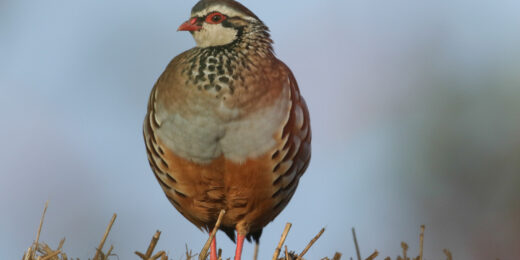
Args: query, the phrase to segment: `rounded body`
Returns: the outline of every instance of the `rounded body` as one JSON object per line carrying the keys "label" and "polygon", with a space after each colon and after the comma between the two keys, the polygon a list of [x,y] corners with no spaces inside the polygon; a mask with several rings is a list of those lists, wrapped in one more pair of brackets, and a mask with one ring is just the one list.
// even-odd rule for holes
{"label": "rounded body", "polygon": [[[290,69],[273,55],[266,27],[260,27],[259,34],[253,26],[250,33],[245,26],[237,35],[249,35],[222,46],[196,47],[181,54],[173,59],[155,84],[150,96],[147,115],[144,121],[144,136],[150,164],[156,177],[168,198],[178,211],[199,228],[212,229],[222,208],[226,213],[220,228],[233,238],[235,229],[242,235],[253,236],[256,240],[260,235],[262,228],[275,218],[287,204],[295,192],[299,180],[309,164],[311,132],[307,107],[300,93],[295,79]],[[196,28],[196,18],[185,28]]]}

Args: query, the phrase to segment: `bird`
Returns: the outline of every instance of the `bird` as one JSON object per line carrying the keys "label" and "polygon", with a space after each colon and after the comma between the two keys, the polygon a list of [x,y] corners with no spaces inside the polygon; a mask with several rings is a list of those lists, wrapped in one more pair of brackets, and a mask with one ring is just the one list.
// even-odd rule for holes
{"label": "bird", "polygon": [[[222,209],[226,211],[219,228],[236,244],[235,260],[241,259],[244,239],[253,240],[258,245],[263,228],[275,218],[286,206],[294,194],[301,177],[308,167],[311,156],[311,132],[309,112],[294,75],[287,65],[278,59],[275,55],[268,27],[251,11],[239,2],[232,0],[201,0],[194,5],[189,19],[179,26],[178,31],[188,31],[196,41],[196,46],[174,57],[157,80],[150,93],[143,129],[148,160],[152,171],[169,201],[183,216],[201,230],[209,232],[215,227],[219,213]],[[209,259],[216,260],[216,239],[212,239]]]}

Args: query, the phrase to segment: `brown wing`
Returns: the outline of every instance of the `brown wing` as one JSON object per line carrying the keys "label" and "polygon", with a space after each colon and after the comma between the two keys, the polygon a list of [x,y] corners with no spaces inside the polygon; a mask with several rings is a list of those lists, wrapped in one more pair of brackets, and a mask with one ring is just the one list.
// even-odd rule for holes
{"label": "brown wing", "polygon": [[288,83],[290,87],[291,99],[291,103],[290,114],[282,133],[283,146],[272,155],[272,159],[276,162],[273,171],[276,176],[273,183],[275,192],[271,196],[278,201],[273,208],[277,215],[287,204],[292,197],[297,187],[300,178],[306,170],[309,164],[311,156],[311,133],[309,112],[305,101],[300,93],[295,77],[287,66],[283,63],[283,67],[288,73]]}
{"label": "brown wing", "polygon": [[[162,187],[165,191],[173,189],[177,181],[169,173],[169,165],[166,160],[165,151],[159,144],[157,137],[156,131],[160,126],[160,124],[156,118],[155,106],[156,92],[157,89],[155,85],[151,92],[149,100],[147,113],[143,125],[143,131],[149,163],[155,176]],[[178,202],[173,198],[168,197],[171,202],[176,208],[180,207]]]}
{"label": "brown wing", "polygon": [[204,223],[200,219],[196,219],[185,211],[186,203],[187,199],[182,187],[174,175],[174,168],[179,167],[178,160],[173,159],[171,152],[162,144],[157,135],[157,130],[161,128],[161,124],[157,117],[156,105],[158,96],[157,97],[158,88],[164,90],[164,85],[174,84],[174,80],[175,76],[178,72],[178,63],[191,53],[187,51],[172,60],[158,80],[151,92],[149,99],[147,113],[143,125],[143,132],[149,163],[156,178],[160,184],[166,195],[169,200],[180,213],[199,228],[203,227]]}

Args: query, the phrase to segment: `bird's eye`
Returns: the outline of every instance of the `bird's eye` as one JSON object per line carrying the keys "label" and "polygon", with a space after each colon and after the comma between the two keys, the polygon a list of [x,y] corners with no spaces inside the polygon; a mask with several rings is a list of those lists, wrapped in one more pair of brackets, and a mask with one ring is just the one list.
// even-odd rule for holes
{"label": "bird's eye", "polygon": [[206,22],[212,24],[218,24],[225,20],[226,18],[223,14],[216,12],[209,14],[206,18]]}

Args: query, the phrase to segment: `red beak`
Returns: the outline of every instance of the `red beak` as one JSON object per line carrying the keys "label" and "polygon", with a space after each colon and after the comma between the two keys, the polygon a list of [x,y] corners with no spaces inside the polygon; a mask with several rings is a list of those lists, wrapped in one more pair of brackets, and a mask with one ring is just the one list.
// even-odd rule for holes
{"label": "red beak", "polygon": [[203,28],[202,27],[202,26],[195,24],[197,23],[197,19],[198,18],[194,17],[180,25],[177,31],[197,31]]}

